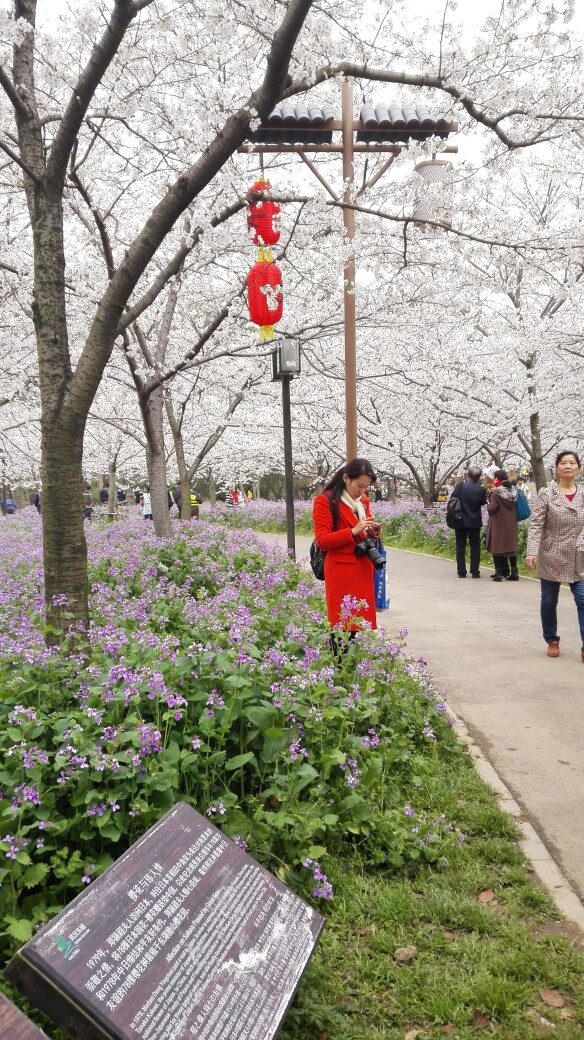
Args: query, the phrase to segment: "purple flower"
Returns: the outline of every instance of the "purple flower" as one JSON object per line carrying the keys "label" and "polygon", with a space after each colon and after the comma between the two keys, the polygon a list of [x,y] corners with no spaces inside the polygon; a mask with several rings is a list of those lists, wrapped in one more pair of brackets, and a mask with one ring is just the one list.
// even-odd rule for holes
{"label": "purple flower", "polygon": [[311,858],[308,858],[303,861],[303,866],[312,870],[313,880],[320,883],[312,889],[312,894],[313,898],[323,898],[327,901],[333,899],[333,886],[328,880],[327,875],[323,873],[319,863]]}

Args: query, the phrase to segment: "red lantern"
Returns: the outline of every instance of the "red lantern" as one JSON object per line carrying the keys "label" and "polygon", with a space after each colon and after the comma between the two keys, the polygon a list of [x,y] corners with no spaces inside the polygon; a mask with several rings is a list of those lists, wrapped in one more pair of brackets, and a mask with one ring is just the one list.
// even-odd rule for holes
{"label": "red lantern", "polygon": [[[247,221],[248,229],[254,245],[261,247],[274,245],[280,240],[280,206],[269,199],[255,201],[248,205],[248,214]],[[260,179],[255,182],[248,194],[255,192],[269,192],[271,187],[269,181]]]}
{"label": "red lantern", "polygon": [[282,273],[276,264],[260,261],[255,264],[249,272],[247,281],[248,293],[248,304],[251,321],[260,326],[260,341],[271,340],[274,336],[274,325],[282,318],[283,308]]}

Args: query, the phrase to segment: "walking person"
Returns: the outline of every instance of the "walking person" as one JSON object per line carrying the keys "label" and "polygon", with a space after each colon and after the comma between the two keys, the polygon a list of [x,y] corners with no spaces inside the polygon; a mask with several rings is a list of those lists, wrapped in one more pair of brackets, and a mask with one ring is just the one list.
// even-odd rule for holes
{"label": "walking person", "polygon": [[541,489],[536,499],[532,501],[532,512],[527,543],[526,565],[530,568],[537,567],[541,588],[541,619],[544,639],[548,645],[547,652],[548,657],[558,657],[560,652],[560,638],[557,631],[557,606],[561,582],[569,584],[577,609],[581,641],[581,659],[584,664],[584,488],[574,482],[582,467],[577,452],[565,450],[557,455],[555,463],[556,480],[550,487]]}
{"label": "walking person", "polygon": [[191,519],[199,519],[200,513],[199,509],[200,503],[198,496],[195,491],[191,490],[190,497],[191,515]]}
{"label": "walking person", "polygon": [[487,508],[489,515],[489,522],[487,532],[486,548],[493,556],[495,572],[492,578],[495,582],[500,582],[504,579],[512,581],[519,581],[517,565],[518,527],[516,506],[517,494],[505,470],[497,469],[493,475],[493,485],[487,496]]}
{"label": "walking person", "polygon": [[[371,546],[363,546],[363,553],[359,552],[359,545],[369,539],[378,539],[382,529],[371,517],[368,488],[377,478],[371,463],[364,458],[356,458],[344,464],[334,475],[314,501],[313,516],[316,544],[325,554],[325,590],[328,619],[332,626],[342,625],[345,630],[355,631],[362,627],[357,619],[365,619],[373,629],[377,628],[374,589],[374,564],[369,557]],[[354,601],[347,612],[343,605],[343,600],[349,596]]]}
{"label": "walking person", "polygon": [[146,520],[153,520],[152,508],[151,503],[151,498],[148,487],[142,492],[140,501],[142,508],[143,518]]}
{"label": "walking person", "polygon": [[532,496],[531,490],[525,480],[521,476],[517,480],[517,487],[523,494],[527,502],[529,502]]}
{"label": "walking person", "polygon": [[451,498],[457,498],[460,503],[463,523],[462,527],[455,529],[457,574],[461,578],[465,578],[467,574],[466,559],[466,546],[468,541],[470,552],[470,571],[472,578],[480,579],[480,533],[482,525],[482,506],[487,502],[487,490],[479,482],[483,471],[476,465],[471,465],[468,470],[466,479],[452,489]]}
{"label": "walking person", "polygon": [[17,507],[15,501],[9,496],[3,498],[0,504],[1,511],[3,515],[13,515],[17,512]]}

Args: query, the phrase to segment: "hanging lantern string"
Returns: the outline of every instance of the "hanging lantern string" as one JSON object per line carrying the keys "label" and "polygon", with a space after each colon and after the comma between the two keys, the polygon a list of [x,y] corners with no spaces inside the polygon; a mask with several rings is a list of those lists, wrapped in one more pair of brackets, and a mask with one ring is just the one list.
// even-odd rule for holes
{"label": "hanging lantern string", "polygon": [[[248,290],[248,304],[251,321],[260,326],[260,341],[264,342],[274,338],[274,325],[281,319],[283,310],[282,273],[273,260],[272,246],[277,244],[280,238],[280,206],[269,197],[271,186],[270,182],[264,178],[262,169],[262,177],[256,180],[248,192],[247,217],[248,233],[252,242],[257,248],[257,261],[248,274],[247,284]],[[259,193],[263,194],[261,198],[254,197]]]}

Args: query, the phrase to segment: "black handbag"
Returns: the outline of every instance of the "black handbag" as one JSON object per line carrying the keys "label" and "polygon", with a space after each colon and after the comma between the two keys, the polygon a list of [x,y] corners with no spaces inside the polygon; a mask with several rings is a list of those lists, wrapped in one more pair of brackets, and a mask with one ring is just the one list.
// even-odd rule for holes
{"label": "black handbag", "polygon": [[319,580],[324,580],[325,576],[324,569],[324,564],[326,553],[319,548],[315,540],[313,540],[310,547],[310,564],[315,577]]}
{"label": "black handbag", "polygon": [[449,528],[453,530],[461,529],[464,525],[462,510],[460,499],[452,494],[448,501],[446,509],[446,523]]}

